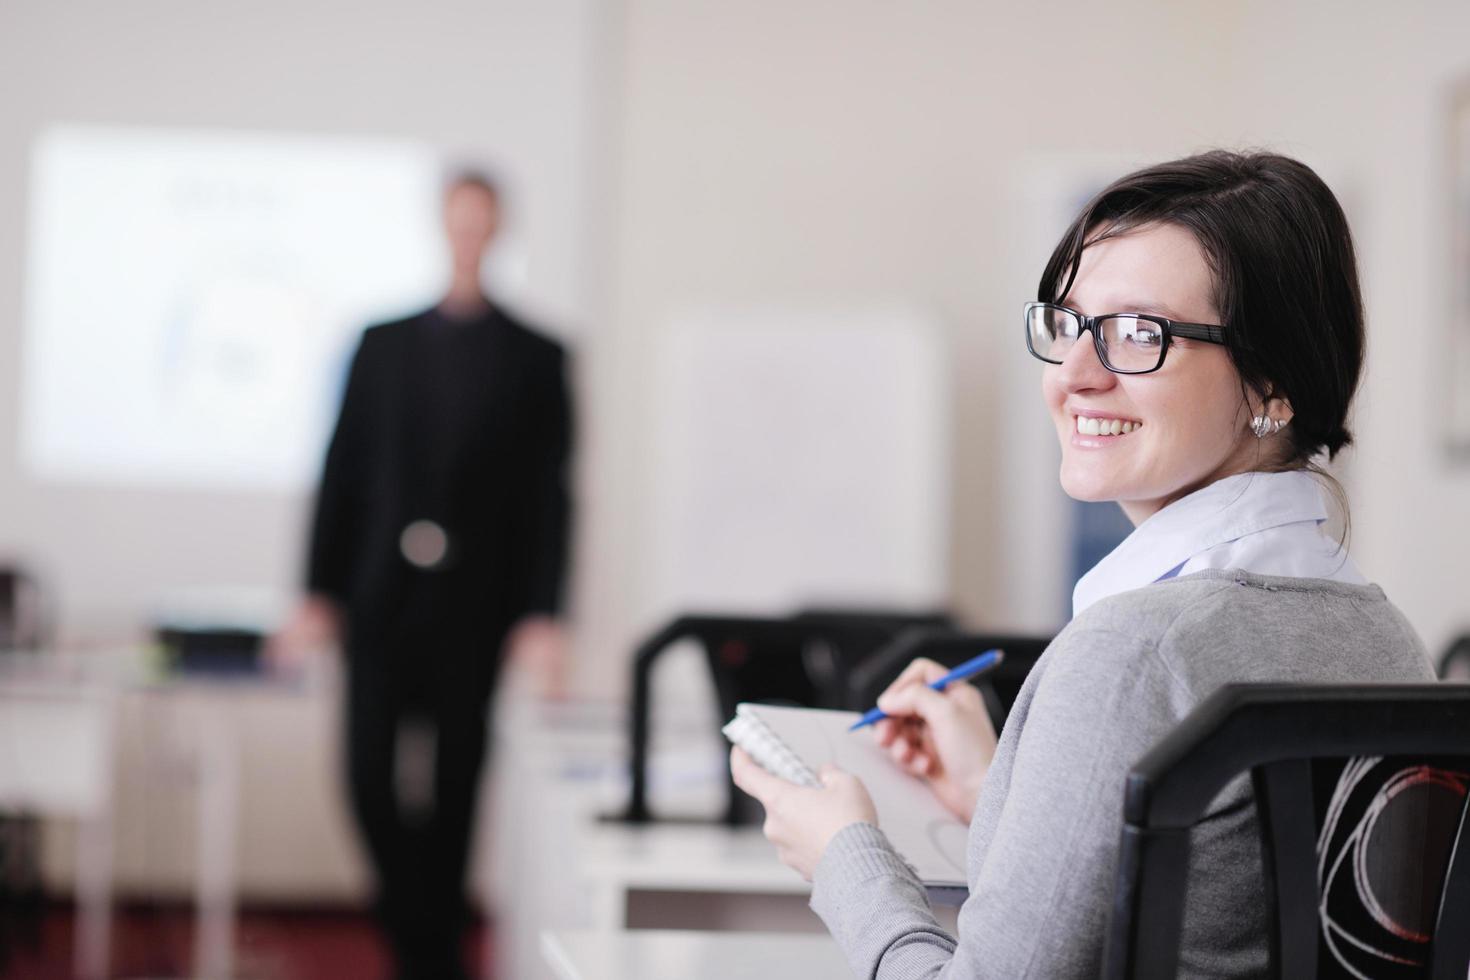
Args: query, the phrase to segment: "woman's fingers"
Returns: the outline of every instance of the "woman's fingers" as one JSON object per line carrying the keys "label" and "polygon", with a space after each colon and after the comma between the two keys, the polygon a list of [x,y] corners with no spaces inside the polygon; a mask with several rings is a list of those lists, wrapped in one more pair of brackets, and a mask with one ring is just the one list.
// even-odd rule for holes
{"label": "woman's fingers", "polygon": [[921,659],[921,665],[919,669],[920,681],[927,686],[948,676],[951,672],[951,668],[945,665],[931,660]]}
{"label": "woman's fingers", "polygon": [[984,698],[979,688],[969,682],[957,682],[945,687],[945,693],[963,708],[985,710]]}
{"label": "woman's fingers", "polygon": [[937,719],[944,718],[953,711],[954,705],[946,694],[934,690],[925,684],[911,686],[884,694],[879,700],[879,706],[891,716],[917,716],[932,725]]}
{"label": "woman's fingers", "polygon": [[781,787],[788,784],[779,778],[767,772],[754,761],[744,750],[737,746],[733,746],[730,755],[730,767],[733,780],[737,786],[769,808],[768,802]]}
{"label": "woman's fingers", "polygon": [[935,771],[937,764],[931,748],[926,737],[926,730],[922,721],[915,720],[897,724],[894,739],[886,748],[893,762],[906,771],[919,776],[929,776]]}
{"label": "woman's fingers", "polygon": [[922,683],[927,684],[939,679],[947,674],[948,670],[941,664],[929,658],[915,658],[901,673],[892,686],[908,686],[914,683]]}
{"label": "woman's fingers", "polygon": [[916,685],[926,685],[946,675],[947,671],[941,664],[927,658],[917,658],[909,664],[879,697],[880,706],[884,697],[894,692]]}
{"label": "woman's fingers", "polygon": [[913,731],[910,738],[904,740],[905,749],[901,757],[895,756],[896,760],[902,768],[915,775],[924,776],[929,774],[933,766],[933,757],[931,747],[921,731]]}
{"label": "woman's fingers", "polygon": [[900,716],[886,721],[888,739],[884,741],[880,740],[880,746],[893,751],[901,751],[904,745],[921,745],[925,737],[925,727],[922,719],[911,716],[904,717]]}

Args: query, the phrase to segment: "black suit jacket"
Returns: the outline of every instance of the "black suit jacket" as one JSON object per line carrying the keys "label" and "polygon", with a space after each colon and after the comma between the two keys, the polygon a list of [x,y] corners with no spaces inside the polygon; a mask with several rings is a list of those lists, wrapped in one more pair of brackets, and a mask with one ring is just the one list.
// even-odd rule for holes
{"label": "black suit jacket", "polygon": [[[319,489],[310,549],[308,589],[338,599],[347,612],[348,646],[355,654],[395,637],[411,596],[434,595],[434,621],[451,635],[478,634],[497,646],[503,629],[530,612],[555,613],[559,604],[568,538],[569,502],[567,479],[571,418],[563,348],[493,306],[484,317],[468,322],[449,321],[434,311],[366,329],[355,355]],[[429,570],[410,563],[400,546],[403,529],[416,520],[431,520],[447,532],[450,547],[443,561]]]}

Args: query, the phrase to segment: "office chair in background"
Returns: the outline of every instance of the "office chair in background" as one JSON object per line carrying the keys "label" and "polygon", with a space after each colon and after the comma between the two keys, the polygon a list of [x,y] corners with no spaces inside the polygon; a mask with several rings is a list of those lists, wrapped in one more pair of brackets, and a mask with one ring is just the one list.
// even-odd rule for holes
{"label": "office chair in background", "polygon": [[1437,665],[1437,675],[1442,681],[1461,682],[1470,682],[1470,633],[1459,635],[1454,639],[1441,657]]}
{"label": "office chair in background", "polygon": [[[20,945],[33,946],[39,942],[44,903],[40,869],[41,826],[38,818],[22,813],[0,813],[0,974],[4,973],[11,949]],[[37,653],[46,642],[45,612],[41,587],[33,575],[19,566],[0,566],[0,653]]]}
{"label": "office chair in background", "polygon": [[845,707],[854,710],[867,710],[912,660],[922,656],[951,668],[989,649],[1002,649],[1005,655],[999,667],[972,682],[980,689],[995,728],[999,731],[1027,676],[1050,642],[1047,637],[992,633],[966,633],[948,629],[927,628],[907,631],[886,647],[854,668],[849,676]]}
{"label": "office chair in background", "polygon": [[[694,640],[702,648],[714,685],[721,724],[733,716],[738,702],[782,703],[813,707],[841,707],[845,703],[849,673],[860,663],[904,631],[918,627],[932,629],[949,621],[944,613],[910,613],[860,610],[812,609],[786,617],[691,615],[678,617],[644,641],[634,655],[630,720],[630,801],[622,818],[635,823],[655,819],[648,802],[648,773],[653,669],[661,656],[681,641]],[[734,824],[758,820],[759,808],[729,783],[725,821]]]}
{"label": "office chair in background", "polygon": [[0,565],[0,652],[33,652],[41,648],[45,639],[45,614],[42,590],[36,578],[26,570],[17,566]]}
{"label": "office chair in background", "polygon": [[1103,975],[1108,980],[1175,977],[1183,919],[1190,828],[1231,778],[1251,773],[1262,838],[1273,977],[1465,978],[1470,961],[1470,831],[1465,807],[1470,778],[1470,685],[1229,685],[1204,702],[1134,767],[1126,779],[1124,824]]}

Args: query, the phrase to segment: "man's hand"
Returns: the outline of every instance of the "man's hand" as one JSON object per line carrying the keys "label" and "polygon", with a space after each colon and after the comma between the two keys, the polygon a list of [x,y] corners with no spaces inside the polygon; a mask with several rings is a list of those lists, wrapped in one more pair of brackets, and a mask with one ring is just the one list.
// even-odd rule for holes
{"label": "man's hand", "polygon": [[568,656],[566,632],[557,620],[545,615],[533,615],[520,619],[506,639],[507,656],[513,664],[525,670],[531,677],[537,693],[543,698],[558,699],[566,696]]}
{"label": "man's hand", "polygon": [[344,631],[342,612],[336,602],[322,595],[313,594],[307,596],[283,626],[267,640],[264,650],[265,659],[272,669],[292,673],[301,671],[311,657],[322,651],[341,646]]}
{"label": "man's hand", "polygon": [[866,789],[858,778],[831,765],[824,766],[818,775],[823,784],[821,788],[811,788],[794,784],[767,772],[739,747],[733,747],[730,758],[731,772],[737,786],[757,799],[765,809],[764,835],[778,848],[778,858],[810,882],[816,866],[833,837],[845,827],[858,822],[877,824],[876,810]]}

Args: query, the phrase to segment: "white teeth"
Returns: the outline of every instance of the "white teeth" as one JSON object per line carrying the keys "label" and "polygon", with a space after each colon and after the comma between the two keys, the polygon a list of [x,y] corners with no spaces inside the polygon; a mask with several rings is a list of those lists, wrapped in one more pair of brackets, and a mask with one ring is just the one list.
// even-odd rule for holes
{"label": "white teeth", "polygon": [[1078,434],[1098,436],[1114,436],[1130,433],[1141,427],[1141,423],[1116,419],[1101,419],[1094,417],[1076,416],[1076,430]]}

